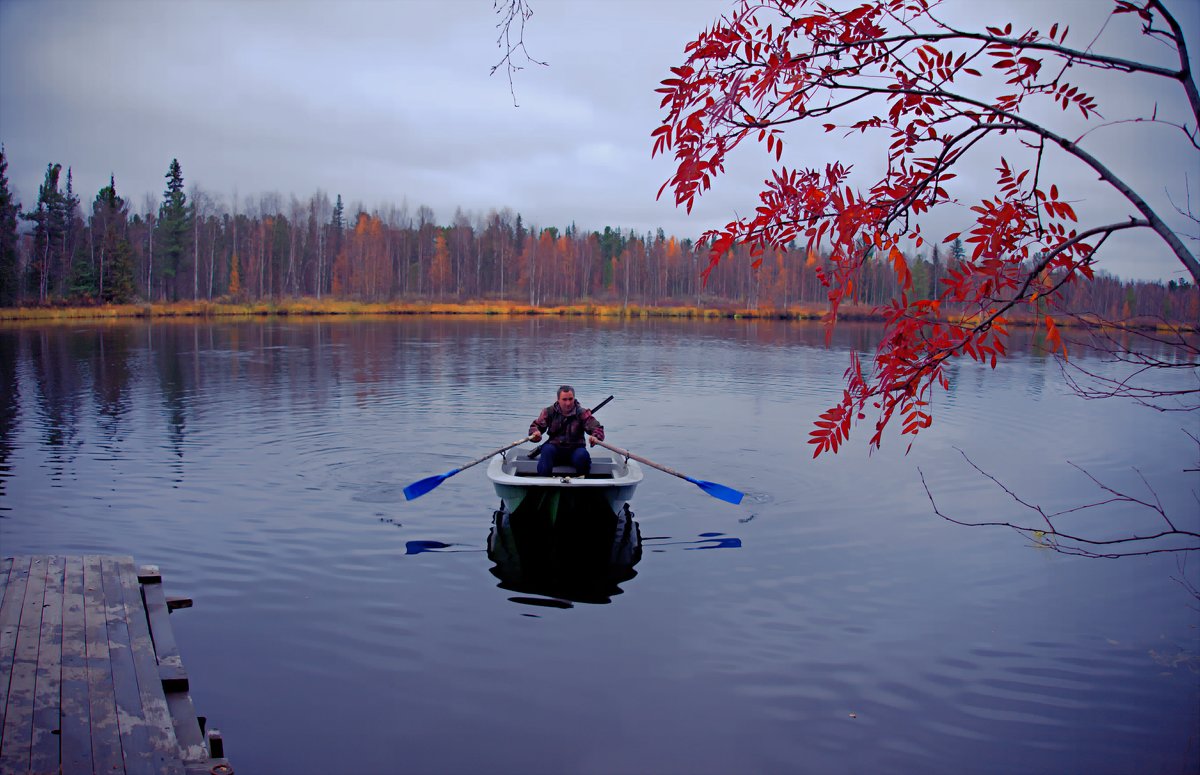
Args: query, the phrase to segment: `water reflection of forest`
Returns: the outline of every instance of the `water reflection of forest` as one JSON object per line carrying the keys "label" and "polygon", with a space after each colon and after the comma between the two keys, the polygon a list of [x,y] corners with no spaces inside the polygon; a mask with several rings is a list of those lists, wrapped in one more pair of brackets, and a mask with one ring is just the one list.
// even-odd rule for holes
{"label": "water reflection of forest", "polygon": [[[0,495],[8,476],[15,429],[23,411],[33,413],[23,421],[35,427],[39,442],[57,451],[51,461],[59,465],[71,459],[83,421],[93,422],[103,444],[120,444],[128,432],[127,416],[136,400],[158,402],[174,456],[181,456],[198,395],[213,403],[226,396],[245,403],[247,387],[262,402],[282,402],[293,411],[321,411],[350,384],[356,401],[369,404],[389,385],[454,384],[485,387],[512,372],[512,363],[534,362],[544,345],[587,331],[607,348],[624,347],[631,371],[655,361],[655,348],[663,346],[809,348],[871,352],[883,330],[873,323],[840,323],[829,339],[822,324],[767,320],[737,321],[506,318],[481,320],[450,317],[406,317],[402,319],[278,319],[217,322],[128,320],[95,324],[20,325],[0,327]],[[1012,329],[1008,349],[1016,357],[1047,358],[1037,330],[1019,327]],[[1122,333],[1118,340],[1166,360],[1181,357],[1169,343]],[[1072,347],[1072,359],[1100,357],[1079,340]],[[389,395],[389,400],[422,400],[428,397]]]}

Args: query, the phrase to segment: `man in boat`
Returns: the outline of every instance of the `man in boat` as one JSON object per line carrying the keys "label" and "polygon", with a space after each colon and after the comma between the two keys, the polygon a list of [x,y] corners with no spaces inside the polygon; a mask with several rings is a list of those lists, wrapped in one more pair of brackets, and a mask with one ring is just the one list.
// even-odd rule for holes
{"label": "man in boat", "polygon": [[529,434],[534,442],[539,441],[543,433],[548,434],[548,442],[542,446],[538,459],[537,471],[539,476],[551,476],[553,466],[569,464],[574,467],[578,475],[586,475],[590,471],[591,459],[584,442],[585,433],[593,442],[604,440],[604,429],[588,409],[577,403],[573,386],[563,385],[558,388],[556,402],[543,410],[530,426]]}

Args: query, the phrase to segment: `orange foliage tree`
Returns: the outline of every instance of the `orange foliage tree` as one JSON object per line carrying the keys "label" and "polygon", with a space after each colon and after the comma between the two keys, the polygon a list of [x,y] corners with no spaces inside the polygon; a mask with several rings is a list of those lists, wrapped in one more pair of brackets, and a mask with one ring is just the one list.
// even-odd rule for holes
{"label": "orange foliage tree", "polygon": [[430,285],[435,295],[440,298],[444,297],[448,289],[451,278],[450,253],[444,232],[440,232],[436,235],[433,258],[430,267]]}
{"label": "orange foliage tree", "polygon": [[230,262],[230,266],[228,288],[228,293],[231,297],[236,298],[241,294],[241,288],[239,267],[239,263],[237,254],[233,252]]}
{"label": "orange foliage tree", "polygon": [[[1092,280],[1101,245],[1118,231],[1139,230],[1164,243],[1195,281],[1200,283],[1200,263],[1152,204],[1088,150],[1087,139],[1053,123],[1067,114],[1081,114],[1086,123],[1099,118],[1100,104],[1069,78],[1082,70],[1163,80],[1178,91],[1180,111],[1123,119],[1180,133],[1186,148],[1196,150],[1200,100],[1190,66],[1182,28],[1160,0],[1112,0],[1112,15],[1139,22],[1142,35],[1166,45],[1178,62],[1170,67],[1104,54],[1070,43],[1065,25],[1014,32],[1012,25],[961,30],[939,19],[936,0],[873,0],[840,12],[817,0],[740,0],[732,11],[684,47],[686,59],[661,86],[664,121],[653,131],[653,154],[674,153],[674,175],[663,185],[687,211],[724,171],[727,158],[742,142],[761,143],[776,163],[755,212],[702,235],[710,250],[706,278],[729,252],[746,245],[756,266],[772,251],[795,243],[827,258],[815,271],[827,291],[832,319],[882,263],[894,278],[895,298],[884,306],[887,329],[868,369],[852,353],[842,399],[819,418],[810,439],[816,455],[837,449],[869,410],[876,414],[870,446],[877,449],[890,420],[899,415],[902,433],[911,437],[931,424],[931,390],[948,385],[944,369],[949,358],[965,356],[993,366],[1005,353],[1007,317],[1018,308],[1039,315],[1051,347],[1066,354],[1056,321],[1071,311],[1062,304],[1072,283]],[[946,271],[935,294],[917,292],[905,247],[925,244],[919,221],[931,210],[973,212],[974,222],[961,231],[969,252]],[[840,160],[821,169],[782,165],[788,130],[811,123],[828,131],[877,137],[878,164],[861,175]],[[1048,179],[1051,163],[1080,165],[1129,206],[1129,216],[1114,222],[1080,221],[1067,190]],[[995,194],[974,202],[957,188],[956,172],[997,148]]]}

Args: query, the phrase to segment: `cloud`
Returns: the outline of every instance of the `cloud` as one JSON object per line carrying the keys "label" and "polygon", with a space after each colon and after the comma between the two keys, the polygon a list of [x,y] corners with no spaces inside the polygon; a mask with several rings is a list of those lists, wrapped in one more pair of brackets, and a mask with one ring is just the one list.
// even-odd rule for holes
{"label": "cloud", "polygon": [[[445,224],[458,208],[481,215],[507,206],[529,223],[597,229],[609,225],[646,233],[659,228],[685,238],[752,212],[771,161],[760,149],[745,149],[690,215],[655,194],[671,173],[670,158],[650,159],[650,132],[661,118],[655,87],[682,58],[685,43],[732,6],[724,0],[535,1],[525,38],[530,54],[549,66],[526,62],[510,87],[505,74],[487,75],[498,59],[496,18],[487,2],[459,0],[233,2],[229,0],[160,3],[147,0],[3,0],[0,4],[0,140],[6,145],[10,183],[29,207],[49,161],[72,167],[77,192],[86,200],[115,174],[119,190],[138,208],[161,195],[168,162],[178,157],[188,181],[231,203],[235,191],[243,202],[269,191],[305,199],[318,189],[367,207],[428,205]],[[1198,157],[1164,133],[1138,145],[1144,127],[1116,125],[1086,139],[1118,170],[1165,207],[1165,191],[1183,201]],[[878,147],[814,129],[790,133],[785,164],[821,166],[835,157],[858,163],[864,174]],[[1180,95],[1138,81],[1099,80],[1101,102],[1122,110],[1160,107],[1160,115],[1187,116]],[[974,27],[983,15],[1022,22],[1044,15],[1046,3],[1023,0],[979,4],[954,0],[941,7]],[[1129,206],[1094,187],[1094,172],[1063,165],[1060,187],[1081,192],[1081,203],[1123,218]],[[1114,259],[1109,270],[1131,278],[1176,276],[1179,263],[1155,245],[1150,261]],[[1053,6],[1089,36],[1098,28],[1095,0],[1068,0]],[[960,190],[986,197],[995,176],[985,165]],[[1197,6],[1185,2],[1179,10],[1195,30]],[[935,235],[952,229],[948,222],[927,227]],[[1124,252],[1146,253],[1143,241]]]}

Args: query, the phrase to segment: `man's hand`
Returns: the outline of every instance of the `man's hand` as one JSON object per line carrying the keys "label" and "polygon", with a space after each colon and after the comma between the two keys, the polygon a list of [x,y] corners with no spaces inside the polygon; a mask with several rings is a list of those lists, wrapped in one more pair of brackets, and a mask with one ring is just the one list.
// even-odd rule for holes
{"label": "man's hand", "polygon": [[536,443],[541,439],[542,435],[541,431],[535,429],[530,435],[530,440]]}
{"label": "man's hand", "polygon": [[591,435],[588,436],[590,446],[594,447],[596,445],[597,441],[596,437]]}

